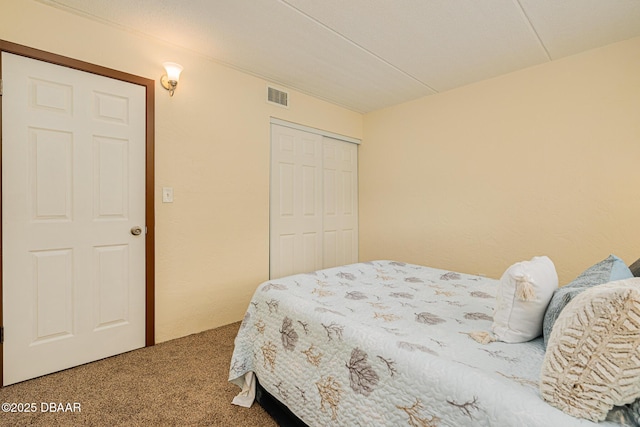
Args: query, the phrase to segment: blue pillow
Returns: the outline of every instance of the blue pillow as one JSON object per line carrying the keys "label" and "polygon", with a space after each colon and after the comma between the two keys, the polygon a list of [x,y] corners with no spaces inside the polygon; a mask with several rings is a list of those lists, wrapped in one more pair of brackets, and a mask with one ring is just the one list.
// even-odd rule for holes
{"label": "blue pillow", "polygon": [[569,302],[577,295],[590,287],[618,280],[632,278],[633,274],[623,261],[615,255],[610,255],[609,257],[592,266],[583,272],[575,279],[570,283],[555,290],[551,300],[546,310],[543,321],[543,335],[545,349],[554,324],[560,313]]}

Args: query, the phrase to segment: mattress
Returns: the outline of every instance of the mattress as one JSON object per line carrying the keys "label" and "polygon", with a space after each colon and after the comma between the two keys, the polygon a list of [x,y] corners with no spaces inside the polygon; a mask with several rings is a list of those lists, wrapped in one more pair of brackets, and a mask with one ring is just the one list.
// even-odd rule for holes
{"label": "mattress", "polygon": [[235,341],[229,376],[230,381],[246,389],[247,373],[255,373],[264,389],[284,404],[300,419],[310,426],[366,425],[387,426],[479,426],[558,426],[617,425],[609,422],[594,423],[572,417],[544,402],[538,389],[539,376],[544,354],[542,338],[518,345],[496,342],[482,345],[470,337],[472,333],[490,330],[498,280],[400,262],[382,260],[339,267],[268,281],[258,287],[249,305]]}

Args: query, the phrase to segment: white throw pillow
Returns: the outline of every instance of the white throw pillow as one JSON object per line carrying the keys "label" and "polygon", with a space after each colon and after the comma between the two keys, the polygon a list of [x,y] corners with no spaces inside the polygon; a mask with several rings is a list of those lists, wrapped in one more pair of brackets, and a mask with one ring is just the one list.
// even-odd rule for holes
{"label": "white throw pillow", "polygon": [[539,256],[527,261],[519,262],[509,267],[502,276],[497,293],[496,307],[494,313],[492,330],[497,340],[510,343],[516,343],[529,341],[541,335],[543,319],[547,306],[558,286],[558,277],[553,263],[547,256]]}

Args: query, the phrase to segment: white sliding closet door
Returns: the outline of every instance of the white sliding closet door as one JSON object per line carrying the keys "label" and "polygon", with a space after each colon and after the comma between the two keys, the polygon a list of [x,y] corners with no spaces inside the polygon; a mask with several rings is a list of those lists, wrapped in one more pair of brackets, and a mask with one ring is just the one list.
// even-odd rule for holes
{"label": "white sliding closet door", "polygon": [[355,144],[331,138],[324,137],[323,150],[323,268],[354,263],[358,261],[358,214],[357,181],[357,145]]}
{"label": "white sliding closet door", "polygon": [[357,145],[313,133],[272,123],[271,162],[270,222],[270,278],[276,278],[357,261]]}
{"label": "white sliding closet door", "polygon": [[270,278],[276,278],[307,271],[312,271],[322,268],[322,136],[309,133],[277,125],[272,125],[270,220]]}

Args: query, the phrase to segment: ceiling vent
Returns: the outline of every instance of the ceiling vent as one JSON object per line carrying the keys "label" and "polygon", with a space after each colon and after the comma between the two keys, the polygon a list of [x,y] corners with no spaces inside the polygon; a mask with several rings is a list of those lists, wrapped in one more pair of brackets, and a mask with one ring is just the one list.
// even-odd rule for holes
{"label": "ceiling vent", "polygon": [[271,86],[267,86],[267,102],[271,104],[277,105],[281,107],[288,108],[289,106],[289,93],[285,91],[277,89]]}

